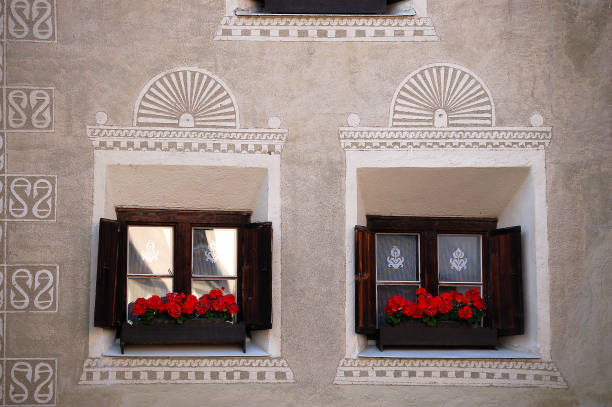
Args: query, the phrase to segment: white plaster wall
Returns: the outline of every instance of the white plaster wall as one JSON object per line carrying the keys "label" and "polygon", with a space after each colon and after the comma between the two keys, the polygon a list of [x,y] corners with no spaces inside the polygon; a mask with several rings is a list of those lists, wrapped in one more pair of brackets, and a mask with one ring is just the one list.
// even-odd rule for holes
{"label": "white plaster wall", "polygon": [[541,351],[538,345],[538,320],[535,316],[546,311],[539,311],[537,307],[537,275],[535,245],[535,225],[534,192],[533,177],[529,175],[515,194],[512,200],[498,217],[498,228],[521,225],[522,260],[525,321],[525,335],[521,335],[503,338],[502,343],[505,347],[524,349],[537,353]]}
{"label": "white plaster wall", "polygon": [[[280,301],[281,289],[280,250],[281,226],[280,203],[280,161],[278,155],[250,155],[227,153],[192,153],[96,151],[94,157],[94,208],[92,218],[91,271],[91,281],[96,282],[96,273],[99,217],[115,219],[115,206],[143,206],[173,208],[241,210],[253,210],[252,221],[270,221],[273,225],[273,301],[272,305],[273,329],[255,333],[252,339],[274,358],[281,355],[281,337]],[[93,314],[95,299],[95,284],[91,284],[89,356],[100,357],[114,342],[115,331],[93,327]]]}
{"label": "white plaster wall", "polygon": [[[523,252],[526,280],[526,311],[529,315],[526,325],[526,334],[503,342],[517,350],[537,352],[545,359],[549,359],[550,333],[548,299],[547,234],[545,193],[544,152],[539,150],[494,151],[480,150],[445,150],[390,151],[346,151],[346,289],[346,357],[356,357],[366,344],[365,337],[354,332],[354,224],[365,224],[364,215],[372,213],[390,215],[435,216],[485,216],[498,217],[500,227],[520,224],[524,229]],[[388,200],[380,198],[386,192],[390,196]],[[397,210],[404,205],[408,210]],[[458,205],[453,204],[453,199],[457,200]]]}

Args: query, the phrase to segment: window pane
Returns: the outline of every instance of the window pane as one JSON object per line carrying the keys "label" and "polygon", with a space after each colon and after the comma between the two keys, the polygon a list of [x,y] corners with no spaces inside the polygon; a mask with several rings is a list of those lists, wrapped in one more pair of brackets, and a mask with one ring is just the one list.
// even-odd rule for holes
{"label": "window pane", "polygon": [[131,313],[131,309],[137,298],[147,298],[153,295],[158,295],[162,298],[167,293],[172,292],[173,282],[171,277],[166,278],[128,278],[127,285],[128,319],[134,320],[136,319]]}
{"label": "window pane", "polygon": [[169,275],[173,269],[173,227],[134,226],[128,226],[128,274],[146,274]]}
{"label": "window pane", "polygon": [[377,288],[377,326],[383,325],[387,325],[385,321],[386,314],[383,312],[388,299],[393,296],[401,296],[407,300],[412,301],[416,301],[416,291],[419,286],[413,285],[379,285]]}
{"label": "window pane", "polygon": [[377,281],[418,281],[418,235],[376,234],[376,257]]}
{"label": "window pane", "polygon": [[236,290],[236,280],[204,280],[192,279],[192,294],[199,298],[204,294],[208,294],[212,289],[221,289],[221,287],[225,287],[224,294],[230,294],[237,295]]}
{"label": "window pane", "polygon": [[197,276],[236,276],[237,260],[237,229],[214,229],[194,228],[192,242],[192,275]]}
{"label": "window pane", "polygon": [[438,235],[438,260],[439,282],[474,282],[478,283],[482,282],[481,263],[481,235]]}

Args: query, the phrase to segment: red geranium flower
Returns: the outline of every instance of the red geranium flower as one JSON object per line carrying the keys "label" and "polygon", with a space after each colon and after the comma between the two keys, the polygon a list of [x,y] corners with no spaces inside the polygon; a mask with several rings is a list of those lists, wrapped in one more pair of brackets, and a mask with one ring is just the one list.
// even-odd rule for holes
{"label": "red geranium flower", "polygon": [[461,308],[460,308],[458,312],[458,316],[463,319],[468,319],[472,318],[472,310],[469,306],[465,306]]}
{"label": "red geranium flower", "polygon": [[173,302],[166,304],[166,309],[169,315],[174,318],[177,318],[181,316],[182,310],[180,304],[176,302]]}
{"label": "red geranium flower", "polygon": [[155,311],[156,310],[163,310],[164,305],[160,297],[156,295],[152,296],[146,300],[146,306],[150,309]]}
{"label": "red geranium flower", "polygon": [[465,295],[469,300],[473,302],[478,299],[481,299],[481,295],[479,290],[480,289],[476,287],[469,290],[465,293]]}
{"label": "red geranium flower", "polygon": [[437,309],[434,304],[428,304],[424,309],[424,313],[429,316],[432,317],[436,315],[437,313]]}
{"label": "red geranium flower", "polygon": [[236,314],[238,312],[239,308],[237,304],[234,303],[230,305],[229,304],[228,311],[231,314]]}
{"label": "red geranium flower", "polygon": [[453,306],[451,302],[449,301],[443,300],[441,304],[439,306],[439,310],[441,314],[446,314],[452,310],[453,308]]}
{"label": "red geranium flower", "polygon": [[453,299],[453,297],[452,293],[448,292],[443,292],[445,293],[440,294],[441,299],[445,301],[452,301]]}
{"label": "red geranium flower", "polygon": [[416,319],[421,319],[423,315],[423,308],[422,308],[417,305],[415,308],[413,314],[412,312],[412,317]]}
{"label": "red geranium flower", "polygon": [[232,294],[228,294],[224,296],[223,297],[223,301],[227,304],[232,304],[236,302],[236,299],[234,295]]}
{"label": "red geranium flower", "polygon": [[143,314],[147,311],[146,307],[146,303],[144,299],[145,298],[141,298],[137,299],[132,309],[132,313],[137,316],[145,315]]}
{"label": "red geranium flower", "polygon": [[421,287],[416,290],[416,294],[419,295],[427,294],[427,293],[426,289],[425,289]]}
{"label": "red geranium flower", "polygon": [[210,299],[214,300],[221,296],[223,296],[223,294],[222,290],[216,289],[214,289],[209,292]]}
{"label": "red geranium flower", "polygon": [[387,301],[387,303],[385,307],[385,312],[389,315],[391,315],[396,312],[400,310],[405,304],[405,300],[400,296],[391,296]]}
{"label": "red geranium flower", "polygon": [[402,310],[402,313],[405,315],[409,317],[413,316],[416,310],[417,306],[417,304],[413,302],[407,301],[406,302]]}
{"label": "red geranium flower", "polygon": [[482,298],[478,297],[480,298],[474,298],[476,299],[472,300],[472,303],[476,309],[481,310],[485,309],[486,307],[486,306]]}
{"label": "red geranium flower", "polygon": [[201,299],[196,305],[196,311],[199,315],[203,315],[204,314],[208,311],[210,310],[210,302],[206,300]]}

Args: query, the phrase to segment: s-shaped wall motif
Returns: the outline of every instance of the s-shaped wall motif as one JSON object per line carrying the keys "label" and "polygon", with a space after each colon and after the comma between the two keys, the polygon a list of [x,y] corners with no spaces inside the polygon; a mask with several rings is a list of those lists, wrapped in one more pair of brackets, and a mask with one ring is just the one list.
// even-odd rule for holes
{"label": "s-shaped wall motif", "polygon": [[7,322],[15,318],[27,325],[29,313],[56,313],[58,309],[58,294],[59,266],[55,264],[7,264],[8,229],[8,222],[56,222],[57,176],[46,174],[16,174],[8,172],[8,158],[7,135],[14,137],[26,137],[33,133],[55,132],[54,119],[55,111],[53,87],[27,84],[8,84],[6,55],[8,47],[24,42],[52,43],[57,41],[56,10],[56,0],[0,0],[0,87],[0,216],[0,361],[0,406],[14,405],[55,406],[57,402],[57,358],[34,357],[28,358],[12,358],[6,353]]}

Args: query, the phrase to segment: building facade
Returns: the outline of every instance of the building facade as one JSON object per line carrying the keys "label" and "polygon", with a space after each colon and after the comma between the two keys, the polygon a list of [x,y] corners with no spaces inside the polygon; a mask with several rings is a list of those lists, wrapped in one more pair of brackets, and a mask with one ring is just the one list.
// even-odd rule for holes
{"label": "building facade", "polygon": [[[81,406],[241,403],[249,405],[525,405],[612,405],[610,356],[607,347],[612,330],[607,293],[610,284],[612,138],[610,132],[610,6],[607,1],[534,2],[406,0],[393,3],[383,15],[271,14],[250,0],[184,1],[3,0],[2,5],[2,188],[0,325],[1,367],[0,405]],[[401,347],[381,352],[375,345],[384,290],[444,286],[442,249],[427,258],[424,235],[397,228],[386,244],[380,217],[396,226],[402,218],[490,220],[493,230],[520,226],[521,330],[509,330],[496,349]],[[252,308],[239,310],[251,334],[244,353],[235,346],[195,346],[119,347],[116,328],[131,318],[125,307],[144,276],[128,270],[111,295],[100,275],[109,238],[102,235],[101,219],[138,218],[132,225],[152,225],[143,208],[184,220],[157,222],[161,226],[200,225],[185,234],[193,248],[182,264],[175,233],[168,268],[154,274],[167,284],[209,288],[221,283]],[[490,253],[494,231],[452,233],[437,224],[436,248],[449,238],[450,267],[458,273],[474,262],[480,270],[475,280],[448,280],[447,287],[477,286],[490,297],[496,285]],[[201,243],[202,258],[214,264],[224,256],[223,230],[237,229],[233,250],[215,278],[194,271],[197,230],[215,227],[218,245]],[[148,262],[163,258],[162,240],[147,240],[139,251]],[[365,251],[355,236],[356,225],[378,232],[375,246]],[[454,248],[464,234],[481,236],[476,251]],[[271,229],[266,241],[247,233],[251,222]],[[397,277],[396,271],[414,262],[418,277]],[[115,308],[111,322],[99,323],[99,307]],[[362,260],[371,254],[375,275],[364,278]],[[230,213],[248,219],[237,223],[213,217]],[[435,284],[424,277],[430,260],[435,266]],[[490,306],[490,314],[508,315],[503,304]],[[118,253],[118,270],[132,265]],[[266,268],[266,281],[249,272]],[[409,235],[414,237],[414,256],[410,257]],[[392,271],[381,278],[379,263]],[[513,291],[500,283],[499,295]],[[128,243],[116,243],[120,254]]]}

